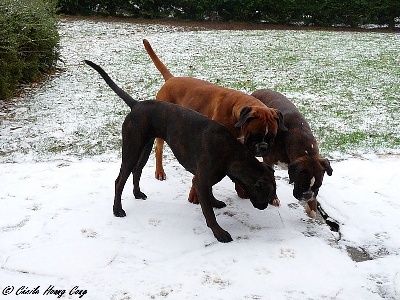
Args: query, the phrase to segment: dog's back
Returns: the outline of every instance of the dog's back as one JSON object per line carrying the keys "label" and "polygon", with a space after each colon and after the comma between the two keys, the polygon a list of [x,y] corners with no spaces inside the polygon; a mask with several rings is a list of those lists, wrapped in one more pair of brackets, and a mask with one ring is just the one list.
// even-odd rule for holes
{"label": "dog's back", "polygon": [[259,123],[255,127],[253,131],[258,134],[267,135],[265,128],[268,128],[268,135],[272,141],[278,130],[278,129],[285,130],[282,124],[279,111],[272,109],[265,105],[255,97],[234,89],[219,86],[207,81],[195,78],[187,77],[174,77],[154,52],[151,46],[147,40],[143,40],[145,48],[156,67],[165,79],[165,83],[160,89],[157,94],[156,99],[184,106],[197,111],[202,114],[227,127],[231,133],[237,137],[244,136],[248,136],[249,132],[241,132],[240,126],[235,126],[239,119],[243,108],[248,107],[252,108],[251,115],[258,121],[253,123]]}
{"label": "dog's back", "polygon": [[269,107],[277,109],[281,112],[284,116],[288,114],[298,114],[301,119],[305,119],[303,117],[295,105],[282,94],[278,92],[268,89],[260,89],[250,94]]}
{"label": "dog's back", "polygon": [[284,124],[288,131],[286,132],[280,132],[277,136],[269,154],[264,159],[265,162],[272,164],[276,164],[278,161],[289,164],[294,159],[288,156],[294,155],[289,152],[297,152],[302,154],[307,153],[310,155],[318,155],[318,149],[316,141],[311,131],[311,129],[307,121],[294,104],[281,93],[267,89],[261,89],[252,93],[252,95],[271,108],[275,108],[282,112],[284,119]]}
{"label": "dog's back", "polygon": [[[316,144],[316,142],[311,130],[309,124],[302,114],[294,104],[282,94],[278,92],[268,89],[260,89],[250,94],[255,97],[268,107],[273,108],[278,110],[282,113],[284,121],[284,125],[293,136],[294,129],[298,128],[299,130],[296,135],[297,140],[291,137],[291,142],[294,143],[302,142],[302,141],[308,145],[311,143]],[[275,142],[279,144],[279,139],[282,139],[282,137],[288,136],[288,132],[279,132]],[[280,149],[277,151],[284,150],[285,149]],[[315,151],[311,151],[316,154]]]}
{"label": "dog's back", "polygon": [[[86,63],[97,71],[116,94],[131,108],[131,112],[127,117],[124,126],[137,126],[138,123],[144,129],[133,131],[141,135],[136,137],[131,137],[131,140],[142,140],[146,143],[155,137],[159,137],[165,140],[170,146],[179,162],[190,172],[195,174],[197,166],[195,162],[199,159],[195,155],[201,155],[214,151],[213,147],[218,144],[222,144],[232,152],[236,153],[251,162],[258,162],[255,158],[247,152],[243,146],[230,134],[226,127],[193,110],[171,103],[153,100],[141,101],[136,101],[116,84],[101,67],[91,61],[85,60]],[[198,150],[199,144],[187,137],[194,136],[197,140],[201,140],[205,135],[204,140],[208,140],[208,144],[213,146],[209,149]],[[215,164],[218,164],[223,158],[219,157]],[[132,131],[127,128],[127,131]]]}
{"label": "dog's back", "polygon": [[[245,106],[247,102],[249,106],[259,105],[260,109],[268,109],[257,99],[240,91],[219,86],[204,80],[190,77],[174,77],[166,81],[157,94],[156,98],[168,102],[180,105],[194,110],[206,116],[211,119],[220,123],[227,127],[232,134],[236,136],[240,136],[240,128],[234,126],[239,117],[239,112],[235,113],[234,108]],[[276,119],[273,119],[274,122],[268,122],[269,128],[272,132],[277,131]]]}

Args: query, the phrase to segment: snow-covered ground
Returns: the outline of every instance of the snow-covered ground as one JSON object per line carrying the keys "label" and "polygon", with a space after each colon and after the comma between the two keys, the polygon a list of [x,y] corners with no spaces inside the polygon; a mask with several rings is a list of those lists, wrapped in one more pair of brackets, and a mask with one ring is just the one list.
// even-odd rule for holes
{"label": "snow-covered ground", "polygon": [[[281,208],[269,207],[263,211],[255,210],[249,201],[237,198],[231,181],[225,179],[214,187],[215,197],[226,202],[228,207],[216,211],[218,223],[233,236],[233,242],[226,244],[218,243],[206,225],[200,207],[189,203],[187,198],[192,176],[182,168],[167,150],[165,167],[168,179],[162,183],[154,178],[154,158],[149,159],[140,185],[149,198],[144,201],[135,199],[132,194],[132,183],[128,181],[123,194],[123,206],[127,214],[126,218],[115,218],[112,213],[114,182],[119,170],[119,130],[127,109],[108,89],[96,73],[79,63],[84,58],[101,63],[113,78],[132,93],[147,98],[153,96],[162,80],[150,62],[137,65],[134,73],[125,65],[126,57],[133,56],[131,63],[136,62],[141,38],[151,36],[161,49],[169,46],[172,37],[182,43],[203,45],[207,35],[212,40],[219,40],[218,32],[188,33],[182,37],[177,29],[164,26],[136,26],[123,24],[79,22],[72,26],[63,25],[63,55],[66,71],[28,96],[4,107],[0,114],[0,299],[40,299],[79,299],[224,299],[400,299],[400,159],[399,155],[367,154],[352,156],[335,153],[330,157],[334,176],[326,176],[318,198],[326,212],[340,224],[340,236],[321,221],[308,218],[302,205],[293,197],[286,170],[277,168],[276,175]],[[214,71],[222,78],[243,76],[244,72],[234,73],[222,69]],[[362,108],[368,126],[382,122]],[[399,135],[398,121],[390,120],[394,137]],[[273,82],[285,79],[276,75],[259,80]],[[326,120],[330,126],[344,126],[331,118]],[[245,61],[234,68],[239,70],[247,68],[249,64]],[[378,83],[374,90],[377,98],[382,91]],[[180,74],[201,77],[184,69]],[[186,53],[171,53],[182,60]],[[208,80],[212,75],[197,69]],[[314,126],[323,123],[325,119],[313,121]],[[245,34],[259,37],[261,33],[249,32]],[[96,40],[88,39],[86,35],[96,35]],[[301,97],[312,97],[307,90]],[[390,148],[388,152],[398,153],[398,149]],[[170,63],[175,72],[179,65]],[[354,91],[358,98],[363,91]],[[134,41],[127,38],[136,34]],[[276,36],[285,34],[277,31]]]}
{"label": "snow-covered ground", "polygon": [[[400,159],[396,157],[383,158],[369,157],[333,162],[334,176],[326,178],[319,199],[327,213],[341,224],[341,239],[324,224],[308,218],[299,202],[291,196],[286,170],[277,170],[278,192],[283,205],[279,208],[269,207],[264,211],[255,210],[249,201],[237,198],[231,181],[225,179],[214,188],[215,196],[228,204],[226,208],[215,211],[220,225],[231,233],[234,241],[228,244],[218,243],[206,225],[200,207],[186,201],[192,176],[175,162],[167,163],[168,181],[160,182],[153,177],[153,165],[146,166],[141,188],[148,196],[148,200],[135,200],[132,194],[132,183],[127,184],[123,196],[123,206],[127,213],[126,218],[117,218],[112,215],[113,183],[119,169],[119,162],[73,161],[56,161],[37,163],[3,164],[0,178],[0,200],[1,204],[0,233],[1,237],[0,256],[0,289],[4,292],[8,286],[14,287],[12,295],[23,285],[31,289],[39,286],[41,295],[52,285],[55,289],[66,290],[66,299],[78,299],[77,295],[67,295],[75,286],[87,291],[86,299],[378,299],[400,299],[400,201]],[[355,262],[349,254],[350,250],[358,252],[363,262]],[[27,295],[21,299],[46,299]],[[14,299],[15,296],[0,296],[1,299]]]}

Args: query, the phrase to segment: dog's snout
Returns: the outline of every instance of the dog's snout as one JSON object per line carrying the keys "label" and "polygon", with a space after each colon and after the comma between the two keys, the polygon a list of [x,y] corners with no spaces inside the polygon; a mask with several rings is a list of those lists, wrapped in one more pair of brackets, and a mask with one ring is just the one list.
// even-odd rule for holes
{"label": "dog's snout", "polygon": [[312,198],[314,193],[311,191],[306,191],[308,192],[304,192],[302,195],[302,199],[305,200],[310,200]]}
{"label": "dog's snout", "polygon": [[266,203],[258,203],[254,205],[254,207],[260,210],[263,210],[267,208],[268,206],[268,202],[264,202]]}
{"label": "dog's snout", "polygon": [[261,143],[259,143],[256,145],[257,151],[260,157],[261,156],[266,156],[268,154],[269,150],[269,145],[267,143],[263,142]]}
{"label": "dog's snout", "polygon": [[264,143],[259,143],[258,145],[258,149],[261,151],[267,151],[269,147],[268,144],[263,142]]}

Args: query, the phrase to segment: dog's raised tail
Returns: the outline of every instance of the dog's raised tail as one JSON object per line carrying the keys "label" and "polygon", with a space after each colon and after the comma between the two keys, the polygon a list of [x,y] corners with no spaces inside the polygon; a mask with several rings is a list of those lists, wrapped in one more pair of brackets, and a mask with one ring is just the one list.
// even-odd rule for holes
{"label": "dog's raised tail", "polygon": [[126,104],[131,108],[139,101],[134,100],[129,94],[119,87],[117,85],[108,75],[101,67],[94,63],[88,60],[84,60],[84,62],[90,66],[98,72],[106,82],[109,86],[119,97],[123,99]]}
{"label": "dog's raised tail", "polygon": [[152,48],[148,40],[144,39],[143,42],[144,46],[146,50],[153,62],[156,67],[162,75],[165,81],[166,81],[173,76],[167,68],[161,61],[155,53]]}

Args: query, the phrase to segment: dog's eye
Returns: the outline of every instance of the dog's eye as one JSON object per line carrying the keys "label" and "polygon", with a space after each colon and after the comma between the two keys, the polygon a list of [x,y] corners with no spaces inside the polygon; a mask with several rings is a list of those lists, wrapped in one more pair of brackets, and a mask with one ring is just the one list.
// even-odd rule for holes
{"label": "dog's eye", "polygon": [[300,187],[302,190],[308,190],[310,186],[305,184]]}
{"label": "dog's eye", "polygon": [[257,117],[253,116],[251,116],[246,119],[246,123],[249,123],[253,120],[257,119]]}
{"label": "dog's eye", "polygon": [[265,135],[267,136],[264,136],[264,143],[265,141],[268,145],[272,145],[274,143],[274,139],[276,138],[269,136]]}

